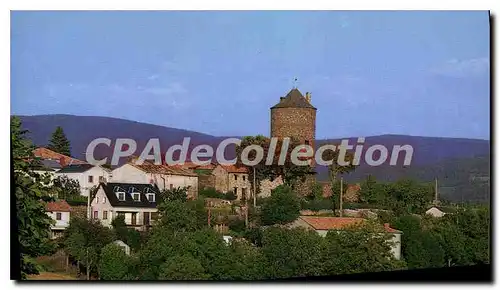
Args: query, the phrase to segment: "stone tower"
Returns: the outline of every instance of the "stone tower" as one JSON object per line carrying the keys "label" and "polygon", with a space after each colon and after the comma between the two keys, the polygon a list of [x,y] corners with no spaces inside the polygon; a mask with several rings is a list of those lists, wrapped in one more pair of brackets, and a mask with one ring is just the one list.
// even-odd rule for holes
{"label": "stone tower", "polygon": [[[307,92],[305,98],[298,89],[294,88],[284,97],[281,97],[279,102],[275,106],[271,107],[271,137],[276,137],[280,138],[289,137],[297,138],[301,143],[315,147],[316,113],[317,109],[311,104],[311,95]],[[311,183],[315,181],[315,173],[314,169],[315,163],[313,158],[311,170],[311,174],[306,178],[306,182],[298,185],[297,190],[300,194],[308,194],[307,191]]]}

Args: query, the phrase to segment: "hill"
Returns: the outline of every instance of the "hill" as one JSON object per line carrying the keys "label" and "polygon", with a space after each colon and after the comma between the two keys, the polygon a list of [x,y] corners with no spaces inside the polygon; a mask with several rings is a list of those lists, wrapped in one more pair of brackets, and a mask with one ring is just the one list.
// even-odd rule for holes
{"label": "hill", "polygon": [[[364,145],[364,149],[375,144],[385,145],[389,150],[395,145],[403,145],[408,144],[413,146],[414,152],[411,166],[405,167],[401,165],[395,166],[383,165],[379,167],[367,166],[363,161],[355,172],[346,176],[347,180],[355,182],[365,178],[369,174],[374,175],[377,179],[389,181],[405,177],[415,178],[424,181],[431,181],[436,177],[443,181],[442,185],[445,191],[453,199],[458,196],[466,196],[468,200],[472,200],[477,186],[481,186],[480,200],[489,195],[489,166],[490,142],[486,140],[459,138],[425,137],[401,135],[381,135],[366,137]],[[85,160],[85,151],[88,144],[95,138],[106,137],[114,141],[118,138],[130,138],[135,140],[138,144],[136,152],[141,152],[147,141],[151,138],[159,138],[162,151],[175,144],[181,144],[184,137],[191,137],[190,149],[201,144],[209,144],[215,149],[220,142],[229,136],[214,136],[197,132],[108,117],[62,115],[38,115],[36,116],[20,116],[24,128],[30,131],[29,136],[36,145],[45,146],[49,141],[51,135],[57,126],[62,126],[71,144],[71,150],[73,157]],[[111,149],[104,146],[99,146],[95,155],[99,158],[113,155]],[[318,179],[325,179],[327,175],[325,167],[318,166]],[[316,140],[318,145],[329,143],[338,144],[341,139]],[[232,158],[236,155],[230,147],[226,153],[226,158]],[[484,193],[484,178],[488,179],[488,192]],[[356,145],[357,138],[351,137],[349,144]]]}

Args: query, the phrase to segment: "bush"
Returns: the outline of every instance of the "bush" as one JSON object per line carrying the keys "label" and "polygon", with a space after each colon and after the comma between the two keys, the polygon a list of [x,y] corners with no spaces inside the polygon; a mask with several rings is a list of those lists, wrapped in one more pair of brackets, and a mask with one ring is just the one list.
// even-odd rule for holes
{"label": "bush", "polygon": [[218,191],[213,188],[205,188],[199,191],[199,195],[208,198],[217,198],[224,199],[226,198],[226,194],[223,193]]}
{"label": "bush", "polygon": [[100,272],[100,276],[102,280],[125,280],[129,278],[129,272],[130,258],[124,251],[121,247],[113,243],[112,243],[105,246],[102,250],[100,262],[99,267]]}
{"label": "bush", "polygon": [[261,220],[264,225],[281,224],[285,224],[289,222],[293,221],[299,217],[300,213],[300,202],[295,193],[291,188],[287,186],[281,185],[274,189],[271,193],[271,197],[262,205],[261,210]]}
{"label": "bush", "polygon": [[237,198],[236,194],[232,191],[229,191],[224,194],[224,199],[233,201],[237,199]]}
{"label": "bush", "polygon": [[77,195],[69,195],[71,196],[67,196],[66,201],[70,206],[76,206],[87,205],[88,201],[88,197],[87,196]]}
{"label": "bush", "polygon": [[232,231],[240,233],[241,233],[247,230],[246,229],[245,221],[241,219],[231,219],[229,223],[229,229]]}
{"label": "bush", "polygon": [[307,210],[317,211],[324,210],[330,210],[334,209],[334,204],[332,200],[330,199],[317,199],[315,200],[307,201],[303,201],[302,204],[302,209]]}

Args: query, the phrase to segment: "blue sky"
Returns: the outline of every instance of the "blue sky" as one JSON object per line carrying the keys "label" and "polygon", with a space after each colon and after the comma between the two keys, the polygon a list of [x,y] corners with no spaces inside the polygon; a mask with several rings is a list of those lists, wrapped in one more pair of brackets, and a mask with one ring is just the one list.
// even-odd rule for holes
{"label": "blue sky", "polygon": [[269,135],[269,108],[292,88],[294,77],[298,78],[297,86],[304,94],[311,91],[313,104],[317,107],[317,138],[400,134],[489,139],[490,100],[489,83],[489,20],[487,12],[351,12],[344,11],[233,12],[12,12],[11,20],[11,114],[71,114],[115,117],[220,135]]}

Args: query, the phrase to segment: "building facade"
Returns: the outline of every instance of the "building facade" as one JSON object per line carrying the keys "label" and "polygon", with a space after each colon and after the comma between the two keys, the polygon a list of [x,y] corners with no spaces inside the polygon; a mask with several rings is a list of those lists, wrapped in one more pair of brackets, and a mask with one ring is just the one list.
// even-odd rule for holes
{"label": "building facade", "polygon": [[156,185],[161,190],[177,188],[187,188],[188,197],[197,198],[198,188],[198,175],[189,169],[181,168],[176,166],[156,165],[146,162],[141,165],[136,165],[132,161],[113,170],[112,175],[111,182],[136,183],[149,184]]}
{"label": "building facade", "polygon": [[90,213],[92,219],[97,219],[105,226],[111,227],[111,223],[113,219],[120,215],[124,216],[125,224],[130,227],[140,230],[142,230],[154,224],[158,217],[156,205],[156,200],[159,189],[149,184],[125,183],[101,183],[98,188],[96,194],[91,202]]}
{"label": "building facade", "polygon": [[46,205],[46,213],[54,220],[54,224],[51,227],[51,238],[56,238],[60,237],[69,225],[70,220],[71,208],[67,202],[63,200],[52,202],[48,202]]}
{"label": "building facade", "polygon": [[98,186],[100,182],[105,182],[109,180],[111,176],[111,171],[103,167],[99,166],[95,166],[88,164],[80,164],[76,165],[70,165],[63,168],[54,173],[56,177],[61,176],[65,176],[71,179],[77,180],[79,182],[81,195],[85,196],[89,196],[90,191]]}

